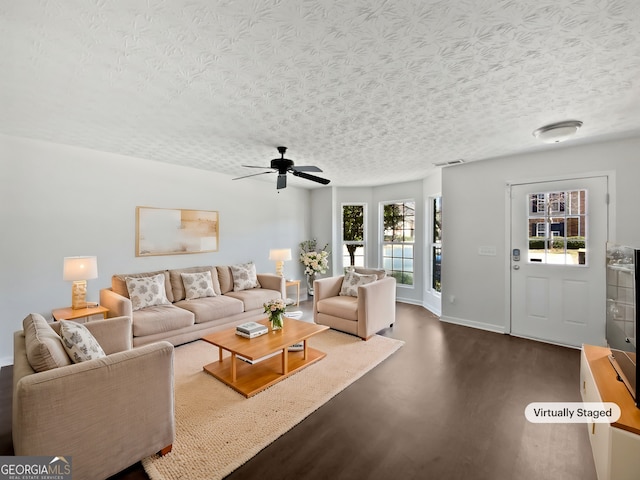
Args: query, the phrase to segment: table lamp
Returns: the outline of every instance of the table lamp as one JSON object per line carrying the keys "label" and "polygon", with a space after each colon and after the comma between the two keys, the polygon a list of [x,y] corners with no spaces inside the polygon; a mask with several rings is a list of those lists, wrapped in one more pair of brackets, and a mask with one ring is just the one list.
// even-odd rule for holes
{"label": "table lamp", "polygon": [[80,256],[76,257],[64,257],[63,279],[66,281],[72,281],[72,309],[81,309],[87,307],[86,296],[86,280],[93,279],[98,277],[97,270],[97,258],[94,256]]}
{"label": "table lamp", "polygon": [[291,260],[291,249],[270,249],[269,260],[276,260],[276,274],[282,277],[284,274],[283,269],[284,265],[284,261],[288,261]]}

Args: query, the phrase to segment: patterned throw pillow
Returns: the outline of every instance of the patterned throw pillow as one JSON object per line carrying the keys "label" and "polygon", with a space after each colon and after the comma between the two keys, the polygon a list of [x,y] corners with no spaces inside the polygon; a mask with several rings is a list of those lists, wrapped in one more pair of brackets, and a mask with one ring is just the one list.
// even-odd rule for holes
{"label": "patterned throw pillow", "polygon": [[172,303],[167,300],[164,283],[165,279],[164,274],[160,274],[152,276],[136,278],[134,277],[128,277],[125,279],[132,305],[133,310],[139,310],[146,307],[157,305],[166,305]]}
{"label": "patterned throw pillow", "polygon": [[358,286],[364,285],[375,282],[378,277],[374,274],[366,275],[357,273],[352,270],[347,270],[344,277],[339,295],[345,296],[349,296],[358,297]]}
{"label": "patterned throw pillow", "polygon": [[181,273],[183,283],[185,290],[185,299],[188,300],[206,297],[211,297],[216,296],[214,289],[210,270],[205,272],[189,273]]}
{"label": "patterned throw pillow", "polygon": [[83,325],[74,321],[60,320],[60,334],[63,345],[72,361],[78,363],[98,358],[106,357],[105,353],[95,338],[87,328]]}
{"label": "patterned throw pillow", "polygon": [[255,265],[251,262],[248,263],[230,266],[232,273],[234,284],[234,291],[238,291],[261,287],[257,279],[257,275]]}

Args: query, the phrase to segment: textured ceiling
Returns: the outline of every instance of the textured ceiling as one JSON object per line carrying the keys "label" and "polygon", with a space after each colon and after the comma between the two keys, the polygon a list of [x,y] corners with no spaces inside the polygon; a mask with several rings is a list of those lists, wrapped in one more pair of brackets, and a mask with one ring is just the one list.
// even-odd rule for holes
{"label": "textured ceiling", "polygon": [[[434,169],[433,164],[461,159],[472,161],[556,146],[542,146],[530,132],[545,124],[571,118],[585,123],[571,143],[640,135],[640,0],[167,0],[0,0],[0,133],[45,140],[216,171],[235,176],[257,173],[240,165],[267,165],[280,144],[290,148],[286,155],[299,165],[316,164],[338,186],[376,185],[423,178]],[[318,184],[290,176],[290,185],[312,187]]]}

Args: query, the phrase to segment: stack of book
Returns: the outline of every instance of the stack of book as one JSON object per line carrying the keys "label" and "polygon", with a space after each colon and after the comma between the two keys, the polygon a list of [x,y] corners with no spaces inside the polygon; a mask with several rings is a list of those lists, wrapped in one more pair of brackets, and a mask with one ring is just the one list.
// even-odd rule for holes
{"label": "stack of book", "polygon": [[247,322],[236,327],[236,334],[246,338],[254,338],[262,335],[268,333],[268,328],[265,326],[256,322]]}

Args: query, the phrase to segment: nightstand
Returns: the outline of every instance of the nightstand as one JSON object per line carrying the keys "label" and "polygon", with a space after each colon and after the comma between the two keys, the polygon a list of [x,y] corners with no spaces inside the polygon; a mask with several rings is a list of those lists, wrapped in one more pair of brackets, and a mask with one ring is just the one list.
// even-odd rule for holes
{"label": "nightstand", "polygon": [[299,305],[300,293],[300,280],[286,280],[285,287],[286,288],[290,286],[296,286],[297,290],[297,297],[296,301],[294,305],[297,306]]}
{"label": "nightstand", "polygon": [[70,307],[56,309],[52,311],[52,315],[55,321],[64,320],[76,320],[81,318],[88,317],[87,318],[93,315],[102,314],[104,319],[106,319],[109,309],[105,307],[99,305],[95,307],[91,307],[80,309],[75,309],[75,310]]}

